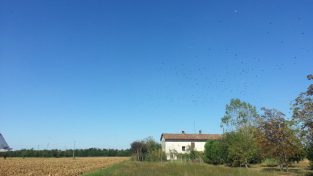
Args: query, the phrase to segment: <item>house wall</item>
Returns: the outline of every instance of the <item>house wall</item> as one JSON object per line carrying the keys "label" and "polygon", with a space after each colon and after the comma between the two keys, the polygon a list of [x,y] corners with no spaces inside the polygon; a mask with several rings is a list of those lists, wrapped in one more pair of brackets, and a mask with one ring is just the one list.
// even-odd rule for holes
{"label": "house wall", "polygon": [[165,139],[163,138],[162,137],[161,142],[162,151],[165,151]]}
{"label": "house wall", "polygon": [[[187,150],[191,147],[191,143],[193,142],[195,143],[195,147],[194,150],[199,151],[204,151],[204,146],[206,142],[206,141],[166,141],[163,139],[161,140],[162,152],[163,150],[166,154],[168,160],[173,159],[177,159],[176,156],[170,156],[171,151],[175,151],[174,150],[178,153],[184,154],[190,152]],[[182,148],[184,145],[186,150],[184,151],[183,152]]]}

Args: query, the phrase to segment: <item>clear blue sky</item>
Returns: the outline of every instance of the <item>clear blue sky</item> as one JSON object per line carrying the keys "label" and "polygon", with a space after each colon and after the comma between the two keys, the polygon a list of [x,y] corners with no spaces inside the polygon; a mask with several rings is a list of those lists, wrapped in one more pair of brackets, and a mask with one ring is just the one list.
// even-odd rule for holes
{"label": "clear blue sky", "polygon": [[313,0],[243,1],[222,0],[210,1],[126,0],[56,1],[32,0],[26,1],[0,0],[0,130],[11,147],[16,149],[25,148],[71,148],[75,139],[78,148],[98,147],[105,148],[128,148],[131,141],[151,136],[158,140],[162,132],[194,132],[194,120],[196,131],[200,129],[206,133],[221,133],[220,120],[224,113],[225,106],[231,98],[239,98],[252,104],[259,108],[263,107],[276,108],[286,113],[289,118],[290,103],[300,92],[305,90],[309,83],[306,79],[306,75],[313,72]]}

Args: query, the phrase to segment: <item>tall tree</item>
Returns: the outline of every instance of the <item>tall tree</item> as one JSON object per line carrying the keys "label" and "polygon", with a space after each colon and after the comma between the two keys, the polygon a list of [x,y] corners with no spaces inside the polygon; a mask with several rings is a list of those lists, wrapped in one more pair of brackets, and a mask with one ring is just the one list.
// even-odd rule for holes
{"label": "tall tree", "polygon": [[239,165],[244,165],[248,167],[249,162],[256,156],[258,151],[256,146],[256,142],[254,138],[255,127],[257,123],[258,115],[255,107],[250,104],[239,99],[231,99],[230,103],[226,107],[225,114],[221,120],[221,125],[226,132],[226,137],[227,141],[229,158],[233,158],[233,162],[239,162]]}
{"label": "tall tree", "polygon": [[225,114],[222,118],[221,121],[221,127],[227,131],[231,131],[239,129],[243,127],[249,126],[253,126],[256,124],[256,120],[258,116],[256,109],[256,108],[249,103],[242,101],[239,99],[231,99],[230,103],[226,105]]}
{"label": "tall tree", "polygon": [[297,155],[301,153],[302,145],[300,139],[297,137],[296,132],[292,127],[292,122],[285,119],[285,114],[275,109],[270,109],[262,108],[263,113],[259,122],[258,130],[259,134],[257,135],[258,143],[263,152],[262,153],[267,157],[275,158],[279,161],[280,169],[282,170],[285,168],[288,172],[288,166],[290,159]]}
{"label": "tall tree", "polygon": [[[307,157],[311,162],[311,167],[313,170],[313,118],[313,84],[310,84],[305,92],[300,93],[300,94],[295,100],[292,107],[293,111],[293,120],[295,120],[299,125],[303,131],[302,135],[306,137],[306,142],[305,140],[307,151]],[[307,76],[308,81],[309,80],[313,80],[313,75],[311,74]]]}

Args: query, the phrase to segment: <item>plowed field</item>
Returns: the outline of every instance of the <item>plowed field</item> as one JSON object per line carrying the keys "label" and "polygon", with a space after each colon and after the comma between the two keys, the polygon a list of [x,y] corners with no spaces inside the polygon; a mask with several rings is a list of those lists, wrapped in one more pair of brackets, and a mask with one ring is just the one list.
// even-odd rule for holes
{"label": "plowed field", "polygon": [[104,168],[112,165],[130,159],[126,157],[84,157],[82,158],[77,158],[73,160],[72,158],[12,158],[7,158],[6,160],[0,157],[0,175],[3,176],[75,176],[80,175],[87,172],[101,168]]}

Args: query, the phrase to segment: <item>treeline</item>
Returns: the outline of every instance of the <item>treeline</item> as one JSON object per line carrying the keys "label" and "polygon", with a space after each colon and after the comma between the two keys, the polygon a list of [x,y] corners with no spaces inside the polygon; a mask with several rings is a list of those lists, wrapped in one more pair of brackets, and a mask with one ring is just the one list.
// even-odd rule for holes
{"label": "treeline", "polygon": [[[273,108],[261,108],[260,114],[254,106],[249,103],[237,99],[233,99],[226,106],[225,114],[221,120],[221,126],[224,132],[222,139],[217,141],[208,141],[205,146],[205,161],[212,164],[225,164],[231,166],[243,166],[248,167],[253,163],[259,163],[266,160],[271,161],[275,160],[282,170],[288,171],[288,167],[292,162],[296,162],[306,158],[310,160],[312,170],[313,168],[313,84],[311,84],[305,92],[301,93],[294,101],[291,106],[292,112],[292,117],[288,119],[283,112]],[[308,75],[308,80],[313,80],[313,75]]]}
{"label": "treeline", "polygon": [[104,149],[94,148],[90,148],[88,149],[76,149],[75,148],[74,153],[72,149],[64,150],[53,149],[51,150],[44,150],[24,149],[20,150],[10,151],[4,153],[0,153],[0,155],[6,155],[6,157],[73,157],[73,153],[76,158],[77,157],[91,157],[106,156],[110,157],[117,156],[130,156],[131,154],[130,150],[128,149],[125,150],[121,149],[122,150],[114,149]]}

